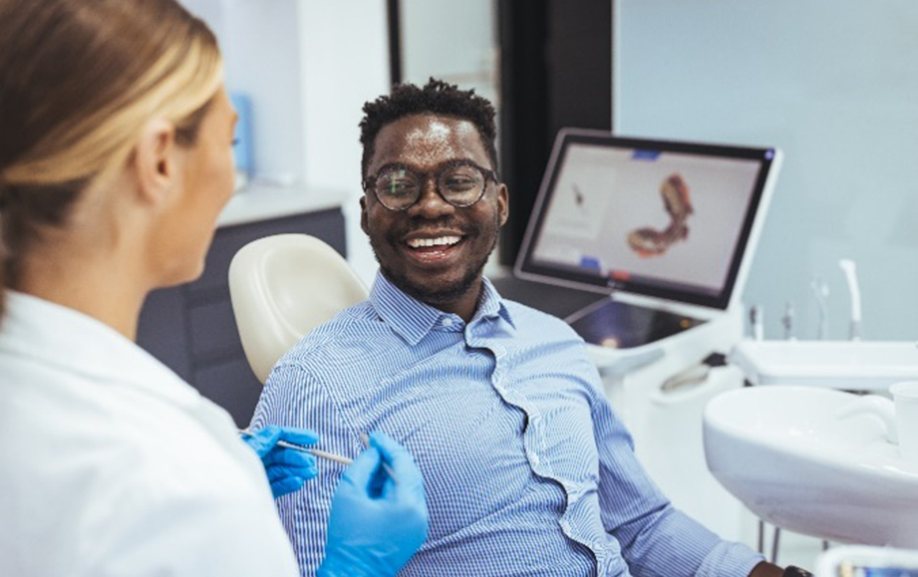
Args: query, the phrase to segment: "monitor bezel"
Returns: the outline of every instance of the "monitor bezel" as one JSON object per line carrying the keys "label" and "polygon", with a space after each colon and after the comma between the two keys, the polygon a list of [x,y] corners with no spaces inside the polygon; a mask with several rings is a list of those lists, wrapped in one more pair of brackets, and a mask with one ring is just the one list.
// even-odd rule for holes
{"label": "monitor bezel", "polygon": [[[615,135],[609,132],[583,129],[563,128],[557,135],[551,154],[514,268],[515,275],[524,279],[608,294],[618,293],[631,294],[722,310],[726,310],[737,303],[762,225],[781,160],[781,151],[776,148],[670,140]],[[640,279],[626,280],[612,279],[539,264],[534,259],[535,241],[544,223],[548,198],[560,174],[565,153],[572,144],[585,144],[621,149],[640,149],[715,157],[753,160],[759,162],[759,169],[728,270],[726,280],[717,294],[697,292],[684,288],[669,288],[645,282]]]}

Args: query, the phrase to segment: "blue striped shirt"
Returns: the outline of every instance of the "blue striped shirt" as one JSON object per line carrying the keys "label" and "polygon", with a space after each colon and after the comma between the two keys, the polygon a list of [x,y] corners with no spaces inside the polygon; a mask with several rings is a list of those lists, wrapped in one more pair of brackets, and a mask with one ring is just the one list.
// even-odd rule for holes
{"label": "blue striped shirt", "polygon": [[[501,297],[486,279],[477,312],[471,322],[423,304],[401,292],[380,273],[367,301],[350,308],[309,334],[274,367],[255,413],[252,425],[278,424],[316,429],[322,436],[321,448],[354,457],[361,451],[360,433],[382,429],[410,449],[423,472],[430,514],[430,532],[426,543],[400,574],[410,576],[476,575],[601,576],[628,575],[670,577],[689,576],[745,577],[762,558],[743,545],[725,542],[672,507],[647,476],[635,458],[631,438],[602,395],[598,373],[586,355],[582,340],[562,321]],[[277,500],[282,520],[293,542],[303,576],[313,574],[321,560],[332,493],[342,466],[322,461],[319,476],[300,491]]]}

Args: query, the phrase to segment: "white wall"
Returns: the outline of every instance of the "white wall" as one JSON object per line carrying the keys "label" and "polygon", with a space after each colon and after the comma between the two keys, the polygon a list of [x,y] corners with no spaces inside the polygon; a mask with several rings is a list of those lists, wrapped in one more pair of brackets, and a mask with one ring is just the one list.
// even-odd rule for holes
{"label": "white wall", "polygon": [[780,338],[779,318],[787,300],[795,303],[799,337],[814,338],[817,324],[816,304],[809,285],[815,274],[829,283],[829,337],[846,338],[849,300],[837,259],[850,256],[858,262],[864,306],[864,337],[872,339],[918,339],[918,303],[913,296],[918,286],[918,5],[912,0],[857,1],[853,0],[770,0],[616,0],[615,5],[614,89],[613,120],[616,132],[623,134],[778,146],[785,150],[785,163],[745,292],[745,303],[765,306],[767,338]]}
{"label": "white wall", "polygon": [[217,33],[226,61],[228,89],[249,94],[253,108],[255,178],[319,189],[344,191],[349,260],[367,284],[372,282],[376,266],[364,233],[359,229],[360,165],[359,124],[363,103],[389,91],[388,35],[385,0],[349,0],[341,3],[328,0],[181,0],[193,12],[202,16]]}
{"label": "white wall", "polygon": [[432,76],[454,83],[463,88],[475,88],[477,93],[497,104],[499,89],[496,29],[496,0],[466,0],[459,2],[452,0],[400,0],[401,44],[403,58],[402,73],[404,81],[423,85]]}
{"label": "white wall", "polygon": [[300,14],[300,28],[303,34],[304,57],[302,68],[306,125],[305,170],[309,184],[349,191],[349,198],[344,205],[349,262],[369,287],[375,275],[376,263],[366,237],[359,226],[359,199],[362,194],[361,187],[359,129],[363,103],[389,91],[390,79],[386,9],[384,0],[310,1],[298,0],[303,8]]}

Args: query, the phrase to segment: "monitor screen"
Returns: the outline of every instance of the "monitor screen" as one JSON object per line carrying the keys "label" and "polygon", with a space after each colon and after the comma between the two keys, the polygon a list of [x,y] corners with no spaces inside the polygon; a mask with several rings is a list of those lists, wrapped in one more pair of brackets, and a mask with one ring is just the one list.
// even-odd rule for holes
{"label": "monitor screen", "polygon": [[622,291],[726,310],[734,294],[742,289],[742,277],[757,236],[780,158],[777,149],[745,147],[618,137],[602,132],[565,129],[558,136],[515,268],[520,277],[607,292]]}

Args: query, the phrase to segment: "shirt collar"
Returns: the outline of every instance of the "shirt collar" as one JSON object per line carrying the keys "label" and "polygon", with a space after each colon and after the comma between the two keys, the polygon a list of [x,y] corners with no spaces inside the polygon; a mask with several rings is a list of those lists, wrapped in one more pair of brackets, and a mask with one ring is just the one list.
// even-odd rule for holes
{"label": "shirt collar", "polygon": [[[391,282],[382,272],[378,271],[374,284],[369,296],[369,301],[380,316],[398,334],[410,344],[415,345],[446,317],[453,317],[454,327],[463,327],[463,322],[458,317],[421,302],[405,293]],[[512,318],[499,293],[487,278],[483,278],[482,292],[478,307],[470,324],[474,325],[483,319],[501,318],[509,323],[511,327],[515,328]]]}
{"label": "shirt collar", "polygon": [[41,363],[58,367],[69,372],[82,375],[95,382],[136,387],[184,406],[194,405],[200,402],[199,393],[158,360],[109,326],[83,313],[34,296],[11,290],[5,292],[7,309],[0,325],[0,348],[22,357],[30,357]]}

